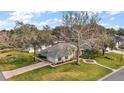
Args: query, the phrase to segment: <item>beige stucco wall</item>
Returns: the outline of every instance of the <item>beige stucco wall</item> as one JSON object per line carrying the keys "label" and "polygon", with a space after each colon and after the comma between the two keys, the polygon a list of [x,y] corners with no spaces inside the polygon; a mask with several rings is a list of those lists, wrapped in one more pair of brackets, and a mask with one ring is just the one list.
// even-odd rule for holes
{"label": "beige stucco wall", "polygon": [[53,63],[56,61],[54,58],[48,57],[47,56],[47,60]]}
{"label": "beige stucco wall", "polygon": [[51,62],[57,64],[55,63],[63,62],[67,61],[71,59],[75,56],[75,53],[71,53],[73,54],[68,55],[68,59],[65,59],[65,56],[60,59],[62,60],[58,61],[58,58],[55,58],[47,57],[47,60]]}
{"label": "beige stucco wall", "polygon": [[65,57],[62,57],[60,62],[59,60],[58,62],[58,58],[56,59],[56,63],[63,62],[67,61],[71,59],[75,56],[75,53],[71,53],[73,54],[68,55],[68,59],[65,59]]}

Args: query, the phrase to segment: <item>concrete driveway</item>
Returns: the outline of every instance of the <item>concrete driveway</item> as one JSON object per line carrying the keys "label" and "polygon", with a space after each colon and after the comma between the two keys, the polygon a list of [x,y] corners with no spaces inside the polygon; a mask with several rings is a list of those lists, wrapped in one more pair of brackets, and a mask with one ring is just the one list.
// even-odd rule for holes
{"label": "concrete driveway", "polygon": [[100,80],[103,81],[124,81],[124,67],[123,67],[118,70],[104,77],[102,77],[104,78]]}
{"label": "concrete driveway", "polygon": [[5,77],[4,77],[2,72],[0,72],[0,81],[4,81],[5,79]]}
{"label": "concrete driveway", "polygon": [[41,63],[34,64],[27,66],[19,68],[14,70],[8,71],[4,71],[2,72],[6,80],[7,79],[17,75],[30,71],[40,68],[50,65],[52,64],[48,62],[43,61],[45,62],[39,62]]}

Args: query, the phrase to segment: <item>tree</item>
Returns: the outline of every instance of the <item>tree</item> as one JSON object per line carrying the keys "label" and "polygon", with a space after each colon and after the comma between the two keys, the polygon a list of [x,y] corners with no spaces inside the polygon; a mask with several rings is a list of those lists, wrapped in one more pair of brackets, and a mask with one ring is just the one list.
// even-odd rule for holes
{"label": "tree", "polygon": [[30,45],[33,46],[34,50],[34,62],[35,60],[36,52],[37,48],[41,48],[42,45],[47,45],[52,44],[52,36],[50,32],[51,31],[39,31],[35,29],[31,30],[31,32],[29,34],[29,40],[28,40]]}
{"label": "tree", "polygon": [[5,30],[1,30],[0,33],[0,43],[3,44],[8,45],[9,39],[9,31]]}
{"label": "tree", "polygon": [[[11,33],[10,40],[11,40],[10,44],[15,47],[18,48],[22,48],[33,47],[34,49],[34,56],[35,58],[36,51],[36,47],[39,46],[39,42],[37,38],[37,32],[38,34],[37,28],[33,25],[29,24],[25,24],[22,22],[17,21],[16,23],[16,27],[15,25],[14,30],[11,31]],[[35,59],[34,60],[35,62]]]}
{"label": "tree", "polygon": [[114,38],[111,38],[110,41],[109,46],[111,50],[115,48],[116,44]]}
{"label": "tree", "polygon": [[39,44],[42,45],[48,45],[53,44],[53,36],[50,31],[39,31],[38,34],[38,40],[40,41]]}
{"label": "tree", "polygon": [[101,19],[98,17],[98,13],[91,12],[81,11],[76,12],[70,11],[66,11],[68,12],[64,12],[63,15],[63,23],[66,28],[68,28],[68,36],[65,38],[69,38],[68,41],[70,38],[70,41],[76,44],[77,48],[77,62],[79,65],[79,61],[80,49],[82,43],[83,45],[82,41],[83,42],[85,41],[85,37],[87,37],[87,33],[85,32],[88,32],[83,30],[84,26],[88,25],[89,24],[93,24],[91,25],[97,24],[97,22]]}
{"label": "tree", "polygon": [[40,46],[40,42],[38,38],[38,31],[36,30],[31,30],[31,32],[29,32],[29,36],[30,36],[28,41],[30,46],[33,47],[34,51],[34,60],[35,62],[36,51],[37,53],[37,48],[41,47]]}
{"label": "tree", "polygon": [[117,32],[117,36],[118,35],[124,36],[124,29],[120,28]]}
{"label": "tree", "polygon": [[35,62],[36,51],[37,53],[37,48],[42,48],[40,47],[44,44],[48,44],[52,42],[49,42],[53,39],[52,38],[50,31],[40,31],[34,26],[36,25],[26,24],[22,23],[24,22],[18,22],[17,20],[16,25],[14,28],[15,29],[11,31],[11,45],[12,45],[17,48],[24,48],[33,47],[34,51],[34,60]]}
{"label": "tree", "polygon": [[57,40],[65,40],[65,36],[66,38],[65,33],[67,29],[63,26],[56,26],[52,31],[52,35],[54,35]]}
{"label": "tree", "polygon": [[109,30],[112,32],[108,32],[110,31],[104,27],[101,26],[97,24],[92,25],[94,26],[90,25],[87,27],[91,29],[90,30],[89,29],[87,33],[88,35],[89,36],[85,35],[88,37],[86,41],[87,42],[87,46],[88,44],[91,48],[92,49],[96,48],[97,49],[101,49],[102,51],[103,56],[107,47],[110,47],[111,49],[114,48],[115,44],[114,39],[114,35],[113,31]]}
{"label": "tree", "polygon": [[112,43],[111,45],[113,39],[114,41],[114,39],[111,35],[107,34],[107,32],[103,30],[102,32],[101,30],[101,32],[97,38],[98,41],[97,42],[100,49],[102,49],[102,55],[106,54],[105,53],[106,48],[108,47],[113,48],[114,47]]}
{"label": "tree", "polygon": [[13,30],[9,32],[11,33],[10,37],[11,43],[10,41],[11,45],[13,45],[15,47],[20,48],[24,48],[28,46],[29,44],[29,35],[31,31],[32,27],[31,29],[31,25],[27,24],[25,24],[22,22],[17,21],[15,26]]}
{"label": "tree", "polygon": [[108,34],[113,36],[118,33],[115,29],[112,28],[108,29],[105,28],[107,33]]}

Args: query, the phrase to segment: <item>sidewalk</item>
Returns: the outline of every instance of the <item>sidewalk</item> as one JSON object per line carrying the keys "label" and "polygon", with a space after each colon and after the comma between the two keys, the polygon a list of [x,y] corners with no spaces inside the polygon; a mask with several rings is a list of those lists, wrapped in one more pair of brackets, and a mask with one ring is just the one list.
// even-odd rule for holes
{"label": "sidewalk", "polygon": [[124,52],[116,50],[111,50],[110,52],[119,54],[123,54],[124,56]]}
{"label": "sidewalk", "polygon": [[7,79],[17,75],[30,71],[32,71],[32,70],[44,67],[48,65],[50,65],[50,63],[46,62],[39,62],[41,63],[34,64],[20,68],[14,70],[8,71],[4,71],[2,72],[6,80]]}
{"label": "sidewalk", "polygon": [[96,64],[107,69],[114,71],[116,71],[116,69],[111,68],[107,66],[97,63]]}

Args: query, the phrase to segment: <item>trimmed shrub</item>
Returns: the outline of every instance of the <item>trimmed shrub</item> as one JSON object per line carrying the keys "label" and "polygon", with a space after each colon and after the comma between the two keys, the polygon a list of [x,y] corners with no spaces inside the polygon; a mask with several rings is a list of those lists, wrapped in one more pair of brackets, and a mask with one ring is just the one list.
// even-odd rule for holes
{"label": "trimmed shrub", "polygon": [[102,54],[100,50],[98,48],[94,48],[91,50],[95,56],[96,57],[101,55]]}
{"label": "trimmed shrub", "polygon": [[100,53],[99,49],[97,49],[87,50],[89,49],[82,51],[82,57],[86,59],[94,59],[96,57],[101,55],[101,51]]}

